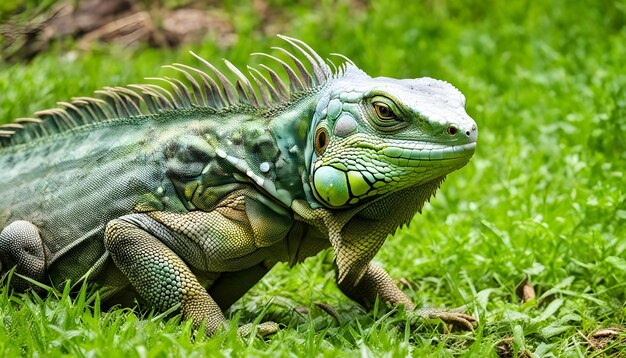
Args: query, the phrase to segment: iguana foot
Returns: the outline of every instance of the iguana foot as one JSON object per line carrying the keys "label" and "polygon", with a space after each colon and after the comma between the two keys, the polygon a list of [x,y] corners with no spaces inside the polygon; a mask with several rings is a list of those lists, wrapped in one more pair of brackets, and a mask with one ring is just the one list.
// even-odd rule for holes
{"label": "iguana foot", "polygon": [[[278,323],[271,321],[267,321],[256,325],[256,336],[263,337],[277,333],[280,328]],[[238,335],[243,338],[249,336],[253,331],[255,327],[253,323],[248,323],[238,328]]]}
{"label": "iguana foot", "polygon": [[472,331],[474,330],[474,324],[478,322],[474,317],[467,314],[461,312],[449,311],[432,308],[423,308],[418,310],[414,311],[419,317],[417,318],[428,319],[439,319],[445,323],[461,329]]}

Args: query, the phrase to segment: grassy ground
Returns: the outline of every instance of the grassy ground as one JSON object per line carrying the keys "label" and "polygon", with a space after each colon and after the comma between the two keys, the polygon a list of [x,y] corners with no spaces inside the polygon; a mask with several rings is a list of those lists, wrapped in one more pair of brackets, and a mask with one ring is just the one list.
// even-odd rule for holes
{"label": "grassy ground", "polygon": [[[476,332],[441,335],[436,325],[408,326],[403,311],[393,315],[366,313],[342,295],[333,284],[332,253],[322,254],[293,269],[277,267],[230,311],[235,323],[272,318],[287,327],[267,340],[252,338],[242,342],[231,330],[209,338],[190,339],[190,325],[121,309],[101,313],[96,295],[88,292],[72,300],[62,293],[45,298],[29,295],[12,295],[3,287],[0,296],[0,354],[102,356],[110,354],[141,357],[209,355],[382,356],[498,356],[543,356],[626,355],[626,335],[616,329],[603,340],[594,331],[626,325],[626,270],[626,3],[620,1],[548,2],[427,1],[420,5],[399,1],[374,1],[365,5],[326,1],[310,6],[281,6],[279,1],[270,2],[276,11],[275,27],[283,33],[303,39],[324,55],[340,51],[372,76],[407,77],[429,76],[450,81],[467,96],[468,110],[480,127],[478,150],[468,167],[450,176],[434,201],[410,225],[389,238],[375,259],[395,277],[406,279],[405,291],[419,304],[440,307],[465,306],[481,320]],[[87,52],[74,50],[66,43],[26,64],[0,64],[0,123],[52,106],[56,101],[90,93],[102,86],[136,82],[159,72],[159,66],[172,62],[194,63],[185,50],[120,49],[114,46],[98,46]],[[192,48],[208,59],[228,58],[241,66],[248,61],[247,54],[281,44],[278,39],[259,30],[262,20],[247,5],[227,4],[238,37],[233,46],[218,49],[211,40]],[[515,287],[527,276],[537,296],[522,303]],[[338,322],[324,312],[313,303],[320,300],[338,310]]]}

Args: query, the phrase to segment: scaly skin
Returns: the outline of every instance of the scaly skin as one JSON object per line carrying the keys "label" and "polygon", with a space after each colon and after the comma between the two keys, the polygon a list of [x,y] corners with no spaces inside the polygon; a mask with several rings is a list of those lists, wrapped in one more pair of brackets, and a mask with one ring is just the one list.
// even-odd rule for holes
{"label": "scaly skin", "polygon": [[[169,80],[170,91],[149,84],[102,90],[100,100],[83,97],[59,104],[64,108],[37,112],[37,117],[0,127],[0,166],[2,170],[0,193],[0,261],[3,274],[15,266],[18,274],[56,285],[85,278],[101,287],[103,298],[110,302],[128,302],[138,298],[161,311],[178,304],[184,316],[213,334],[226,321],[222,312],[238,299],[278,261],[296,263],[330,246],[334,247],[338,286],[347,296],[368,307],[378,297],[390,305],[404,305],[412,311],[416,307],[381,268],[369,263],[388,235],[411,218],[435,192],[447,174],[464,166],[474,153],[477,136],[476,123],[464,112],[465,97],[450,84],[427,78],[407,80],[369,77],[349,61],[333,73],[317,54],[300,41],[284,37],[308,63],[309,70],[294,56],[280,49],[295,65],[293,69],[281,62],[289,77],[289,88],[270,71],[270,81],[253,68],[248,78],[227,62],[238,81],[235,87],[209,64],[214,76],[184,65],[173,66],[185,76],[184,80]],[[473,318],[467,315],[430,310],[415,310],[417,316],[436,317],[471,329]],[[20,290],[32,286],[17,275],[11,283]],[[271,333],[277,326],[269,322],[260,327],[262,333]]]}

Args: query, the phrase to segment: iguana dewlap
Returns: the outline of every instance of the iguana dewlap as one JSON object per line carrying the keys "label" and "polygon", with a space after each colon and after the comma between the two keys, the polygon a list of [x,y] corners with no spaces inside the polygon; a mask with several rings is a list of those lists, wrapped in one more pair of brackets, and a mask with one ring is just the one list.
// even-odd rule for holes
{"label": "iguana dewlap", "polygon": [[[409,79],[371,78],[348,60],[334,70],[305,43],[283,36],[298,56],[277,47],[277,57],[265,55],[279,62],[288,79],[285,84],[270,67],[250,68],[247,76],[228,62],[235,84],[209,63],[199,58],[212,74],[181,64],[170,66],[180,74],[180,78],[160,78],[161,83],[109,88],[97,92],[99,98],[79,97],[51,109],[0,127],[0,261],[3,274],[15,267],[12,285],[21,290],[31,285],[19,275],[55,285],[84,278],[101,287],[103,299],[114,302],[140,299],[161,311],[178,304],[184,316],[214,332],[225,320],[222,312],[245,293],[278,261],[294,264],[330,246],[334,249],[338,287],[349,297],[367,306],[378,297],[391,305],[403,304],[410,309],[416,308],[383,269],[369,263],[389,233],[410,220],[431,197],[447,174],[464,166],[476,151],[477,125],[465,112],[465,97],[449,83],[429,78]],[[420,312],[471,327],[470,316],[436,311]]]}

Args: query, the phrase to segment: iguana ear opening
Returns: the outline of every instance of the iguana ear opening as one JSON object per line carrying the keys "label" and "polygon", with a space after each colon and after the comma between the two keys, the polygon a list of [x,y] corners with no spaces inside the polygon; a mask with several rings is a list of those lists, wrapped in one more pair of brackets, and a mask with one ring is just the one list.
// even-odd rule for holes
{"label": "iguana ear opening", "polygon": [[319,127],[318,127],[315,134],[314,143],[314,148],[317,155],[320,156],[323,154],[328,146],[330,140],[327,129],[325,127],[321,126]]}

